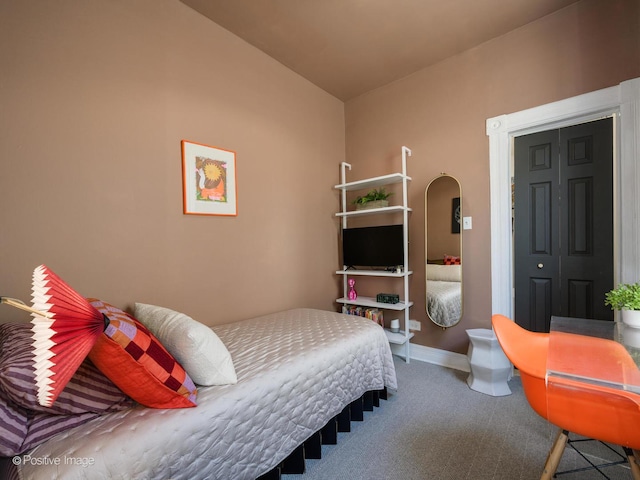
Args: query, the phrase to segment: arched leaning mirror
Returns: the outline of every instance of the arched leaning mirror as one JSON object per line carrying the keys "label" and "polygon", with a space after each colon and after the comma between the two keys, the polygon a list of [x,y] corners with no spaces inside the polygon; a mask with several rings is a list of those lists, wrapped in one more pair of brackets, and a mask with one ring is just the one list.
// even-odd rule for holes
{"label": "arched leaning mirror", "polygon": [[458,179],[443,173],[428,184],[425,191],[425,248],[426,270],[426,308],[428,317],[438,326],[446,328],[456,325],[462,317],[462,229],[461,188]]}

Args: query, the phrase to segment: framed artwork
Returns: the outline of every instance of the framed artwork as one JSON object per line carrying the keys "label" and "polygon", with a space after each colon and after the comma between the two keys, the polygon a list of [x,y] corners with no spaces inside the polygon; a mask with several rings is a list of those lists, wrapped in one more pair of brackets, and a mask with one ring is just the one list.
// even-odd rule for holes
{"label": "framed artwork", "polygon": [[452,199],[452,225],[451,234],[460,234],[460,224],[461,220],[460,209],[460,197],[456,197]]}
{"label": "framed artwork", "polygon": [[235,152],[228,150],[188,141],[182,139],[183,185],[183,214],[206,215],[222,215],[233,216],[237,215],[236,163]]}

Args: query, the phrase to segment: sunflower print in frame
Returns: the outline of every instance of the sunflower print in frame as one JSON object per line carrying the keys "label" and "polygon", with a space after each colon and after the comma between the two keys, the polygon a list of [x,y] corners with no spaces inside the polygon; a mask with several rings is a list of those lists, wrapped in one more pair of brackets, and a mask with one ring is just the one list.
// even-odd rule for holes
{"label": "sunflower print in frame", "polygon": [[196,165],[196,194],[197,200],[206,201],[211,201],[225,203],[227,202],[227,193],[226,189],[227,179],[227,163],[225,162],[204,157],[196,157],[195,167]]}

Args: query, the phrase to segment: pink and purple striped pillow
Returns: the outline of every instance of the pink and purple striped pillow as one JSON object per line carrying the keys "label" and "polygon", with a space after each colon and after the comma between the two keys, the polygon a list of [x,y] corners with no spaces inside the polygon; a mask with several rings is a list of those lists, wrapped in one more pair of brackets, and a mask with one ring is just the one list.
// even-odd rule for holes
{"label": "pink and purple striped pillow", "polygon": [[31,332],[29,324],[0,324],[0,455],[14,455],[35,446],[59,432],[83,423],[103,413],[122,410],[136,404],[121,391],[88,360],[83,363],[51,407],[43,407],[38,402],[34,378],[33,357],[31,351]]}

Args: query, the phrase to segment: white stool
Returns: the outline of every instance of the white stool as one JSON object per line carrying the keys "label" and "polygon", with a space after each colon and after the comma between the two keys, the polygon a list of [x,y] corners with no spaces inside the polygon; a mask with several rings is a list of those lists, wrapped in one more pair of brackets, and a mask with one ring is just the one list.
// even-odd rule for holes
{"label": "white stool", "polygon": [[467,332],[470,342],[467,355],[470,366],[470,374],[467,379],[468,386],[473,390],[492,396],[504,396],[512,393],[507,383],[511,376],[512,367],[510,362],[502,350],[492,329],[468,329]]}

